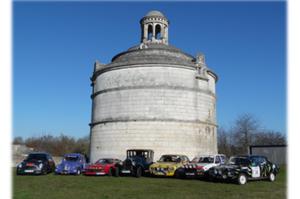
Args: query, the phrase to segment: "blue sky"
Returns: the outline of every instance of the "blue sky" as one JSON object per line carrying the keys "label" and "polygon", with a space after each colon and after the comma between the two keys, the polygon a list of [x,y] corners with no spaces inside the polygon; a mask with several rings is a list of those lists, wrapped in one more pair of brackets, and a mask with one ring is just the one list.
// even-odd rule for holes
{"label": "blue sky", "polygon": [[282,2],[238,2],[146,3],[118,3],[90,2],[62,3],[14,2],[13,8],[13,135],[27,137],[46,133],[56,135],[62,133],[77,137],[88,135],[91,112],[91,90],[89,78],[92,74],[93,64],[96,59],[103,63],[109,63],[114,55],[140,42],[140,28],[139,21],[148,11],[153,9],[162,11],[170,21],[169,36],[169,43],[190,54],[194,55],[198,52],[203,52],[206,56],[207,65],[218,74],[219,78],[217,85],[217,116],[219,126],[229,127],[240,113],[251,113],[261,120],[264,127],[286,133],[286,9],[286,4]]}

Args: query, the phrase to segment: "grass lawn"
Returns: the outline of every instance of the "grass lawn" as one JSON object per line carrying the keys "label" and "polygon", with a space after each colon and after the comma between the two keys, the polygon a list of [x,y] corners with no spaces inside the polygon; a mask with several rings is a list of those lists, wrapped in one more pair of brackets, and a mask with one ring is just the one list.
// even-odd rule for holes
{"label": "grass lawn", "polygon": [[127,198],[134,199],[140,198],[147,199],[166,199],[170,198],[175,199],[188,199],[192,198],[217,199],[235,198],[250,199],[262,198],[279,199],[286,198],[286,192],[287,188],[286,181],[286,170],[282,168],[280,173],[277,177],[276,181],[272,183],[267,181],[252,181],[242,186],[236,184],[226,183],[216,183],[190,179],[191,180],[184,180],[169,178],[156,178],[144,177],[140,178],[128,177],[97,177],[75,176],[56,176],[52,174],[44,176],[13,176],[13,199],[95,199],[118,198],[123,199]]}

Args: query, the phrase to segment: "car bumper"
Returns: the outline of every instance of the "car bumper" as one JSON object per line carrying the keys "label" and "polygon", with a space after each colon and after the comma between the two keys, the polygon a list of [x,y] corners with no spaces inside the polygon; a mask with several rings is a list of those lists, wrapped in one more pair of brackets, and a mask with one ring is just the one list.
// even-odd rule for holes
{"label": "car bumper", "polygon": [[42,171],[38,169],[23,169],[25,170],[21,169],[18,169],[17,172],[17,174],[23,175],[21,174],[27,175],[25,174],[31,175],[29,174],[33,175],[37,175],[42,173]]}
{"label": "car bumper", "polygon": [[150,171],[150,174],[157,176],[166,176],[170,177],[174,176],[174,173],[176,172],[172,172],[160,171]]}
{"label": "car bumper", "polygon": [[85,170],[84,175],[91,176],[103,176],[108,174],[102,171],[86,171]]}
{"label": "car bumper", "polygon": [[56,174],[65,175],[70,175],[77,174],[77,170],[62,170],[64,171],[60,170],[56,170],[55,172]]}

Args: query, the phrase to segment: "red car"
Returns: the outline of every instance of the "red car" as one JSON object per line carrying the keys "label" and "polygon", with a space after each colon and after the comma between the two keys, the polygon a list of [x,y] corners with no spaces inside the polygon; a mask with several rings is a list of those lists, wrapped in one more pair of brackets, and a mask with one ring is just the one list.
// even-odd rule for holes
{"label": "red car", "polygon": [[118,176],[119,176],[119,172],[118,167],[114,166],[118,163],[121,163],[122,161],[118,159],[114,159],[104,158],[105,159],[100,159],[93,164],[91,164],[85,167],[85,170],[84,175],[106,175],[113,176],[111,175]]}

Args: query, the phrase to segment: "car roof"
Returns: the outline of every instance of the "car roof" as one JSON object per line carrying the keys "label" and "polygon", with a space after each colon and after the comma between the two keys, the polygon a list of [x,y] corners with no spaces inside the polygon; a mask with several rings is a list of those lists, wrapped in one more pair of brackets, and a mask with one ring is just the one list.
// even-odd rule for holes
{"label": "car roof", "polygon": [[237,155],[233,156],[230,157],[233,157],[246,158],[258,157],[267,158],[265,156],[259,155]]}
{"label": "car roof", "polygon": [[149,151],[154,152],[152,149],[129,149],[126,151]]}
{"label": "car roof", "polygon": [[177,154],[164,154],[161,156],[185,156],[187,155]]}
{"label": "car roof", "polygon": [[64,154],[64,157],[69,156],[74,156],[79,157],[77,156],[82,156],[82,154],[78,153],[67,153],[69,154]]}
{"label": "car roof", "polygon": [[36,154],[49,155],[49,153],[43,152],[33,152],[29,153],[29,155],[32,154]]}

